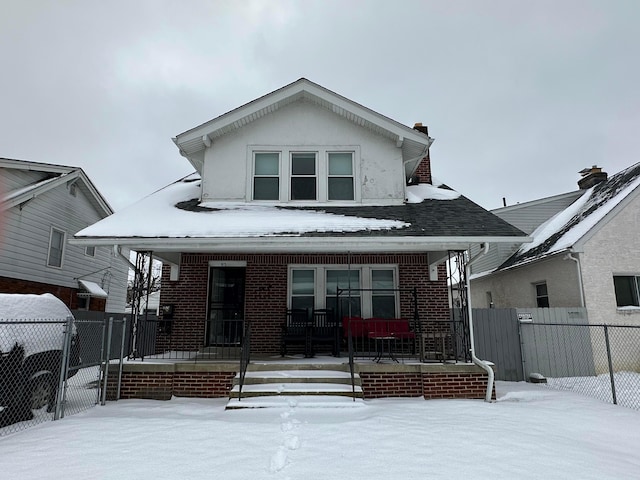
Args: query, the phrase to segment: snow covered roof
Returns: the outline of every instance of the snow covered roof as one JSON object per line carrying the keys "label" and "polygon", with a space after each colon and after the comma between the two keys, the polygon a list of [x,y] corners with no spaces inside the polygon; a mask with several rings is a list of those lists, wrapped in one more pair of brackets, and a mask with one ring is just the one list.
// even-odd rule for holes
{"label": "snow covered roof", "polygon": [[309,243],[311,237],[333,239],[340,236],[342,249],[349,238],[355,243],[376,242],[383,238],[402,238],[405,244],[409,238],[417,238],[413,250],[423,250],[428,239],[453,242],[453,236],[458,241],[474,242],[489,237],[508,237],[511,242],[523,241],[527,238],[522,232],[447,187],[438,188],[431,185],[416,185],[409,188],[410,204],[391,206],[357,205],[349,206],[289,206],[239,202],[215,202],[199,203],[201,181],[199,175],[194,173],[158,191],[135,204],[76,233],[74,243],[101,245],[121,244],[131,246],[150,245],[149,239],[157,247],[169,249],[168,244],[172,242],[176,250],[210,249],[216,245],[231,250],[238,246],[239,238],[249,241],[254,249],[259,245],[264,246],[267,239],[287,239],[288,249],[296,242]]}
{"label": "snow covered roof", "polygon": [[612,176],[607,180],[592,187],[568,207],[550,218],[542,224],[531,234],[532,242],[521,246],[517,251],[498,268],[499,270],[522,265],[569,249],[577,244],[588,233],[598,226],[600,222],[626,198],[637,190],[640,183],[640,162]]}
{"label": "snow covered roof", "polygon": [[[108,298],[108,294],[96,283],[91,281],[79,279],[78,282],[81,288],[88,294],[93,297],[98,298]],[[79,296],[84,294],[80,293]]]}

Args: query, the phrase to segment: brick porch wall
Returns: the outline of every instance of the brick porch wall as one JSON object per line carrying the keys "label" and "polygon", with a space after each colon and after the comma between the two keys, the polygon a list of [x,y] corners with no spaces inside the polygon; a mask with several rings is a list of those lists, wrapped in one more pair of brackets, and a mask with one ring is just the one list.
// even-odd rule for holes
{"label": "brick porch wall", "polygon": [[[361,264],[398,264],[399,284],[402,288],[417,288],[419,313],[422,321],[449,319],[448,296],[445,265],[439,266],[439,281],[430,281],[426,254],[312,254],[246,254],[183,254],[178,281],[169,281],[169,267],[163,267],[161,304],[175,304],[170,347],[167,337],[160,335],[157,344],[159,348],[169,348],[173,350],[197,350],[205,344],[205,323],[207,315],[209,261],[246,261],[245,318],[252,321],[252,353],[273,355],[279,353],[280,334],[287,303],[287,270],[289,264],[332,265]],[[407,292],[400,295],[400,316],[411,317],[413,310],[412,294]]]}
{"label": "brick porch wall", "polygon": [[[5,277],[0,277],[0,292],[11,294],[41,294],[48,293],[52,294],[62,301],[70,310],[74,310],[78,309],[78,289],[56,285],[11,278]],[[92,311],[105,311],[106,303],[106,299],[91,298],[89,308]]]}
{"label": "brick porch wall", "polygon": [[[485,399],[487,376],[479,367],[465,364],[461,365],[357,365],[362,382],[364,399],[400,397],[422,397],[426,400],[431,399]],[[169,400],[172,396],[206,398],[219,398],[228,397],[237,369],[237,365],[193,364],[158,364],[152,365],[135,364],[126,366],[122,376],[120,399],[146,399]],[[115,401],[117,375],[109,378],[108,398]],[[495,400],[495,384],[492,396]]]}

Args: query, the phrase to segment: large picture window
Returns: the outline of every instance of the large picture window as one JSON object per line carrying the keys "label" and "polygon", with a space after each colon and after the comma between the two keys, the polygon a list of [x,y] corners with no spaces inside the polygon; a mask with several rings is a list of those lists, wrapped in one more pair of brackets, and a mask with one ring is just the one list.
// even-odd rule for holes
{"label": "large picture window", "polygon": [[613,276],[614,283],[614,287],[616,299],[616,303],[618,307],[635,306],[640,306],[640,285],[639,283],[640,277],[636,276]]}
{"label": "large picture window", "polygon": [[397,278],[397,269],[395,265],[378,265],[374,266],[354,265],[349,269],[341,265],[305,266],[291,266],[289,270],[289,308],[330,308],[338,312],[337,295],[338,288],[344,290],[340,297],[339,311],[341,316],[353,316],[387,318],[396,318],[398,313],[399,305]]}

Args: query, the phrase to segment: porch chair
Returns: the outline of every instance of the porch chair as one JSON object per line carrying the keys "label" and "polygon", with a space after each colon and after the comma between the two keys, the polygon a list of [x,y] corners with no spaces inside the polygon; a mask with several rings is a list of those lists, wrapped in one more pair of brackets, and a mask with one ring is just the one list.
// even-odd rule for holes
{"label": "porch chair", "polygon": [[326,346],[330,347],[331,353],[334,357],[339,355],[339,325],[336,320],[333,309],[315,309],[312,314],[313,320],[313,326],[311,334],[311,342],[312,354],[315,354],[318,346]]}
{"label": "porch chair", "polygon": [[286,312],[285,321],[282,326],[281,337],[281,345],[280,352],[282,357],[286,356],[288,352],[287,347],[291,345],[302,345],[305,357],[309,357],[313,356],[312,340],[313,318],[310,309],[288,309]]}

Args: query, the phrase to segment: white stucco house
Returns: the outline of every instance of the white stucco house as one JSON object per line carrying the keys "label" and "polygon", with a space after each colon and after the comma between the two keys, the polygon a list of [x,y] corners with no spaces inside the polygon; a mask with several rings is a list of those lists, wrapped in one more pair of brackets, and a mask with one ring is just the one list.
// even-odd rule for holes
{"label": "white stucco house", "polygon": [[128,265],[109,248],[90,245],[70,245],[68,240],[80,230],[112,214],[113,210],[81,168],[20,160],[0,158],[0,293],[42,294],[51,292],[71,309],[117,312],[124,312],[128,269]]}
{"label": "white stucco house", "polygon": [[529,234],[534,239],[531,243],[511,246],[499,245],[473,266],[471,281],[472,303],[475,307],[585,307],[590,324],[640,324],[640,175],[640,162],[609,177],[598,166],[583,170],[579,183],[580,190],[497,209],[493,213]]}

